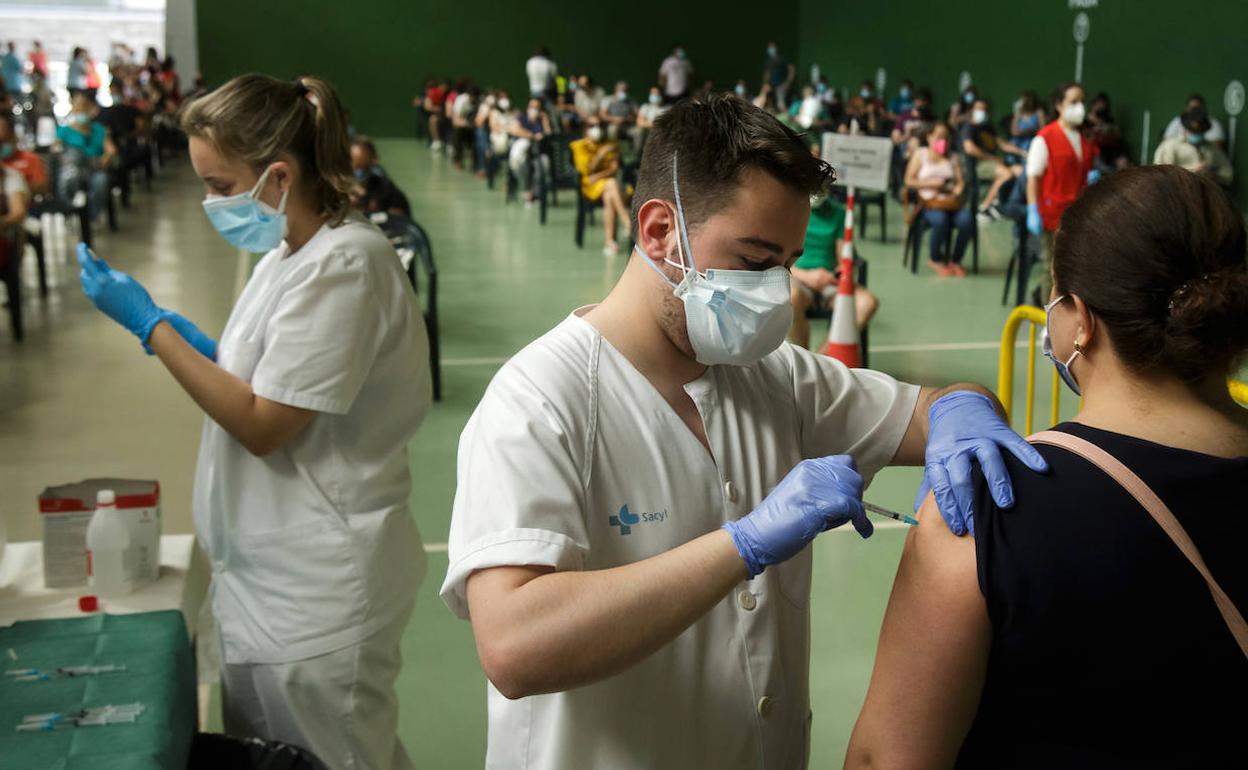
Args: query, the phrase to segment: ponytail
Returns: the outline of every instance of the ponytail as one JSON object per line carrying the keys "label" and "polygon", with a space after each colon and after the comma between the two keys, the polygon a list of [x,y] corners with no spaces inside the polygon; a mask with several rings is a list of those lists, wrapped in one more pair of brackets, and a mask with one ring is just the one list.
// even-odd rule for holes
{"label": "ponytail", "polygon": [[322,215],[334,225],[340,224],[350,210],[349,192],[353,189],[345,113],[333,89],[322,79],[304,76],[293,81],[283,81],[260,74],[248,74],[234,78],[218,89],[187,104],[180,118],[181,127],[188,137],[203,138],[228,157],[248,163],[258,172],[283,154],[289,154],[299,164],[305,189]]}

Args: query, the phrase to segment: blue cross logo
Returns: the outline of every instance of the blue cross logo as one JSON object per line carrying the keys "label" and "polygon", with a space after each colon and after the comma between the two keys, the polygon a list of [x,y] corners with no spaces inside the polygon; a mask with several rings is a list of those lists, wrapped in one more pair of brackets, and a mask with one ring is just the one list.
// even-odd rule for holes
{"label": "blue cross logo", "polygon": [[620,509],[618,515],[610,515],[609,520],[610,526],[619,527],[621,535],[630,535],[632,530],[631,527],[640,523],[640,516],[629,512],[627,504],[623,504]]}

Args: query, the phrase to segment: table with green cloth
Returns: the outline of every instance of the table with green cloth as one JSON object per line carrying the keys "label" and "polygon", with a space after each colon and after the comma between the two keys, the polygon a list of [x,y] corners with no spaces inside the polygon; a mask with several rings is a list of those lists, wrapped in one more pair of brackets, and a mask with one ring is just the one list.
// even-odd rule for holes
{"label": "table with green cloth", "polygon": [[[195,665],[183,615],[177,609],[126,615],[98,614],[79,618],[24,621],[0,630],[0,672],[36,669],[51,676],[48,680],[24,681],[7,673],[0,676],[0,769],[77,770],[146,770],[186,768],[197,722]],[[49,713],[69,714],[81,709],[138,702],[146,708],[134,722],[30,732],[16,730],[26,716]],[[124,665],[125,671],[78,676],[57,676],[56,670],[63,667]]]}

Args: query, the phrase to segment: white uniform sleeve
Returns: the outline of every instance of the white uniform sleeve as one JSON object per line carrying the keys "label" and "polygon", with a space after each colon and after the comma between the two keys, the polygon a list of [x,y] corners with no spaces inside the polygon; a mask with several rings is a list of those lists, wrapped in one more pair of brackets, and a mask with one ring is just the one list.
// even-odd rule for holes
{"label": "white uniform sleeve", "polygon": [[1033,138],[1029,148],[1026,163],[1026,174],[1028,178],[1039,178],[1046,172],[1049,161],[1049,152],[1046,141],[1038,136]]}
{"label": "white uniform sleeve", "polygon": [[1180,116],[1176,116],[1168,123],[1163,134],[1163,139],[1177,138],[1183,136],[1183,129]]}
{"label": "white uniform sleeve", "polygon": [[560,571],[581,570],[590,547],[584,516],[585,488],[581,472],[585,448],[579,431],[571,427],[569,416],[517,368],[505,368],[490,386],[461,435],[457,467],[457,486],[448,546],[449,568],[440,593],[443,600],[458,617],[469,618],[466,584],[473,571],[502,566],[545,566]]}
{"label": "white uniform sleeve", "polygon": [[1211,116],[1210,119],[1210,128],[1205,135],[1206,140],[1212,142],[1220,142],[1225,141],[1226,136],[1221,121]]}
{"label": "white uniform sleeve", "polygon": [[892,460],[911,421],[919,393],[919,386],[902,383],[883,373],[866,369],[850,369],[834,359],[814,354],[803,348],[786,344],[792,355],[792,373],[803,457],[810,458],[847,453],[853,456],[862,475],[868,479]]}
{"label": "white uniform sleeve", "polygon": [[6,194],[21,194],[25,195],[29,194],[29,189],[23,177],[16,171],[7,167],[3,167],[4,181],[4,190]]}
{"label": "white uniform sleeve", "polygon": [[263,353],[251,379],[255,395],[288,405],[333,414],[347,414],[371,370],[382,335],[382,314],[364,255],[348,252],[335,252],[322,259],[311,261],[292,278],[292,285],[284,291],[265,328]]}

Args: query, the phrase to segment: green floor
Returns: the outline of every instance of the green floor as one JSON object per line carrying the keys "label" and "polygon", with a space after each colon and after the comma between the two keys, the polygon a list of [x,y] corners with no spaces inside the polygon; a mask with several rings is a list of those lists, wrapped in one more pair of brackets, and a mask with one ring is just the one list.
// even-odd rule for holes
{"label": "green floor", "polygon": [[[411,141],[379,141],[382,162],[410,196],[415,216],[430,233],[439,270],[445,395],[413,443],[414,509],[427,544],[445,542],[453,495],[454,453],[459,433],[500,361],[560,321],[572,308],[601,299],[622,269],[626,258],[601,256],[602,230],[592,228],[583,251],[573,245],[574,209],[569,195],[541,227],[537,210],[503,202],[503,195]],[[889,208],[887,242],[880,243],[877,209],[858,248],[870,264],[870,286],[883,303],[871,329],[871,364],[898,377],[930,385],[970,379],[996,388],[997,344],[1008,309],[999,304],[1010,246],[1008,225],[985,227],[981,233],[980,274],[961,281],[910,274],[901,268],[902,217],[896,208]],[[868,542],[837,531],[817,540],[813,613],[812,693],[814,716],[812,768],[839,767],[869,676],[876,638],[904,535],[899,529],[882,529]],[[471,768],[483,765],[485,740],[485,687],[468,625],[452,617],[436,596],[446,565],[446,554],[433,553],[416,616],[404,640],[405,668],[400,680],[400,731],[419,768]],[[891,469],[879,474],[867,496],[878,504],[899,508],[910,505],[920,477],[919,469]],[[1039,386],[1042,398],[1048,399],[1047,379]]]}

